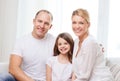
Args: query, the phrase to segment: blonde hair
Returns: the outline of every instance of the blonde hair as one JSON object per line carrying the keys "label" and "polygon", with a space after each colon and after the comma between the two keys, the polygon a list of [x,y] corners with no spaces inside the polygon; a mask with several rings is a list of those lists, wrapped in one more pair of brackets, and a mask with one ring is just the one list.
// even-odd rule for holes
{"label": "blonde hair", "polygon": [[87,10],[83,9],[79,8],[81,9],[77,9],[73,11],[72,16],[72,17],[76,15],[79,16],[83,17],[89,24],[90,21],[89,14]]}

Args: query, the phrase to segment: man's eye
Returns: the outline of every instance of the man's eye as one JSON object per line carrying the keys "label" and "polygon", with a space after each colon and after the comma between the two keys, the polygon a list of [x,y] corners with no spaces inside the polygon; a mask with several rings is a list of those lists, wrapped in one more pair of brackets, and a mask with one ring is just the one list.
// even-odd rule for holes
{"label": "man's eye", "polygon": [[43,21],[39,20],[37,21],[41,23]]}
{"label": "man's eye", "polygon": [[49,23],[44,23],[47,25],[49,25]]}

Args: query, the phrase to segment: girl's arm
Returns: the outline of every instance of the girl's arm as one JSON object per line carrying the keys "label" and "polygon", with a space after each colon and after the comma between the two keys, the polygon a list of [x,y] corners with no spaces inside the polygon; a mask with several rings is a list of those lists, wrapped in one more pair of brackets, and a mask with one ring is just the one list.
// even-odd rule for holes
{"label": "girl's arm", "polygon": [[50,66],[46,64],[46,81],[52,81],[52,70]]}
{"label": "girl's arm", "polygon": [[76,77],[74,73],[72,73],[72,81],[75,81]]}

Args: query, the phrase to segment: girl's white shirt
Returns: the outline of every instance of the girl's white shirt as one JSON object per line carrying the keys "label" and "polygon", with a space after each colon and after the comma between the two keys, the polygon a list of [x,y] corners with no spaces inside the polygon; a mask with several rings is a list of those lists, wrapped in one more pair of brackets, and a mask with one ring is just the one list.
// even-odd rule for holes
{"label": "girl's white shirt", "polygon": [[52,56],[54,57],[50,57],[47,61],[47,65],[52,68],[52,81],[71,81],[72,71],[72,65],[73,64],[69,63],[64,64],[59,62],[58,60],[58,56]]}
{"label": "girl's white shirt", "polygon": [[[112,75],[109,70],[109,69],[105,64],[104,54],[103,53],[100,46],[94,38],[90,35],[83,41],[83,42],[81,46],[81,48],[79,52],[78,51],[78,55],[77,52],[78,49],[79,39],[76,39],[75,42],[73,57],[73,71],[75,74],[77,78],[75,81],[114,81]],[[76,55],[77,53],[77,56]]]}

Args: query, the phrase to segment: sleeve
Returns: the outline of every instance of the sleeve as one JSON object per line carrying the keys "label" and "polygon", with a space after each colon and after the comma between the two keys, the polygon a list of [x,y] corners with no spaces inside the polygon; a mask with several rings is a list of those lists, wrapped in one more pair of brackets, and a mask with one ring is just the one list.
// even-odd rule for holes
{"label": "sleeve", "polygon": [[24,41],[23,43],[22,40],[16,40],[13,50],[11,54],[18,55],[22,57],[22,53],[23,55],[22,50],[22,49],[24,46],[23,47],[24,43],[23,45]]}
{"label": "sleeve", "polygon": [[81,56],[77,57],[82,60],[80,61],[79,62],[80,66],[79,64],[80,67],[79,68],[79,75],[77,75],[77,79],[74,81],[88,81],[90,77],[95,64],[97,55],[97,45],[98,47],[97,43],[93,42],[86,42],[88,43],[84,45],[81,49],[81,54],[78,54]]}
{"label": "sleeve", "polygon": [[54,57],[50,57],[47,61],[46,64],[50,67],[52,67],[54,61]]}

